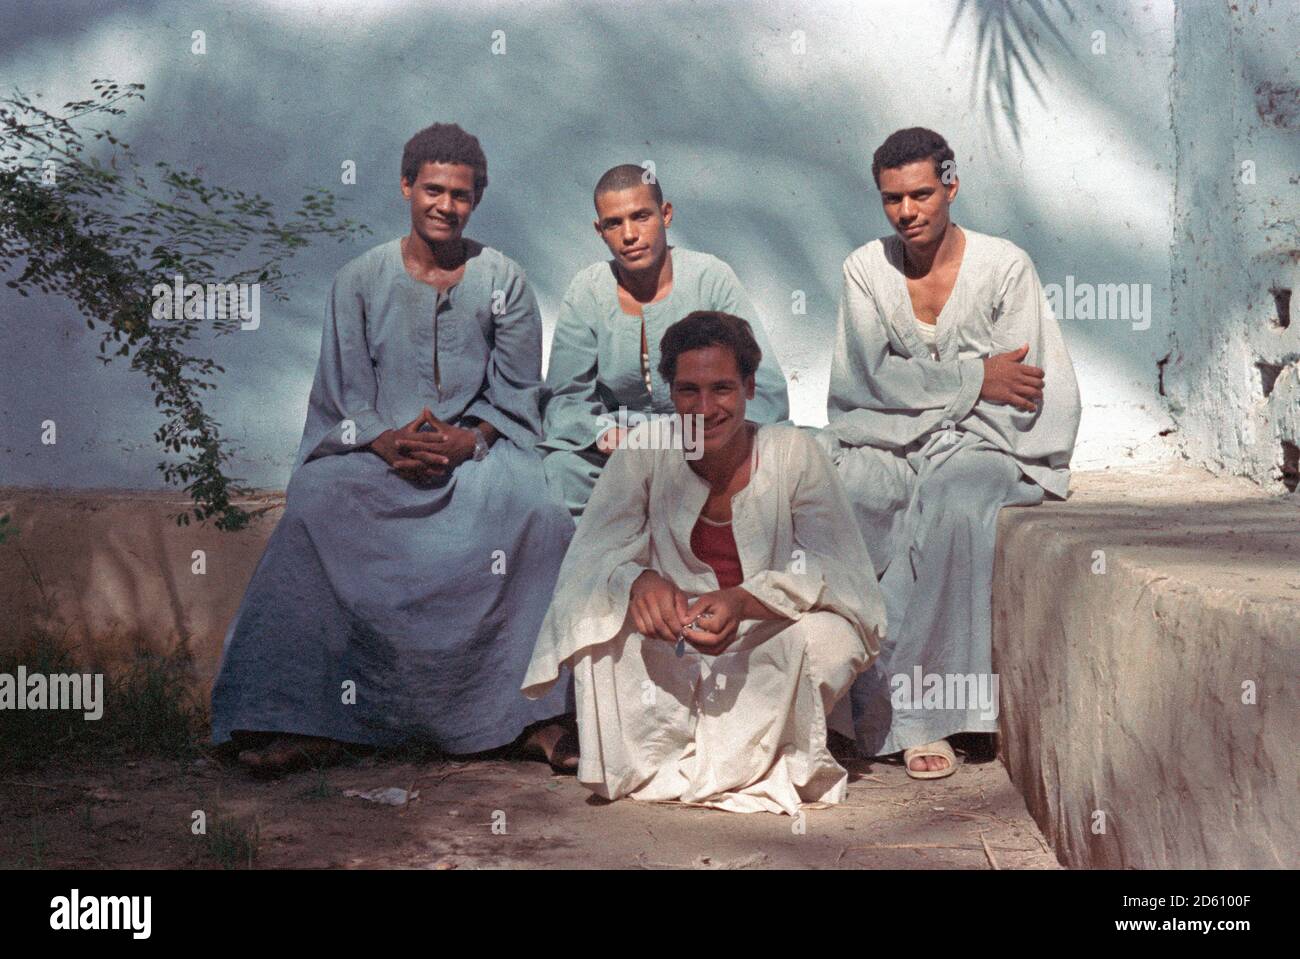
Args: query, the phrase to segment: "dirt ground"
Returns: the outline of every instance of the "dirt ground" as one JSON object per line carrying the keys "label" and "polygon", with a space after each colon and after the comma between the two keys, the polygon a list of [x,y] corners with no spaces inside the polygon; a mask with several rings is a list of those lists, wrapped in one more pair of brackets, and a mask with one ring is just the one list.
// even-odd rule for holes
{"label": "dirt ground", "polygon": [[[549,868],[732,869],[741,868],[1060,869],[999,761],[966,762],[953,777],[928,783],[909,779],[900,764],[846,760],[851,782],[846,803],[808,811],[802,819],[766,814],[737,814],[681,805],[599,801],[570,777],[554,775],[545,764],[498,759],[458,762],[371,756],[269,782],[252,780],[238,768],[206,758],[183,762],[152,759],[0,776],[0,867],[71,868],[247,868],[251,849],[255,868]],[[419,792],[403,806],[390,806],[343,794],[380,786]],[[196,811],[202,811],[205,833],[196,833]]]}

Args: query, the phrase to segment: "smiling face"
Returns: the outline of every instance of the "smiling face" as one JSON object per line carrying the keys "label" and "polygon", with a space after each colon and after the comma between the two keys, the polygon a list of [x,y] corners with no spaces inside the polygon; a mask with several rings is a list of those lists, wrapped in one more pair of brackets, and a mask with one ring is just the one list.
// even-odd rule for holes
{"label": "smiling face", "polygon": [[642,272],[662,262],[667,246],[667,229],[672,219],[672,203],[658,204],[649,185],[642,184],[631,188],[600,193],[596,199],[597,218],[595,222],[596,231],[607,246],[619,266],[630,272]]}
{"label": "smiling face", "polygon": [[426,162],[421,167],[413,184],[403,178],[401,185],[403,196],[410,202],[412,230],[431,245],[460,239],[474,207],[474,169],[463,164]]}
{"label": "smiling face", "polygon": [[754,396],[755,380],[753,375],[742,380],[733,351],[725,346],[712,345],[685,351],[677,356],[671,395],[676,412],[683,416],[698,415],[704,418],[703,451],[705,455],[712,454],[736,441],[744,429],[746,401]]}
{"label": "smiling face", "polygon": [[949,206],[957,194],[959,184],[955,175],[950,184],[942,183],[930,158],[924,158],[899,167],[880,170],[879,178],[882,207],[891,224],[906,245],[923,249],[935,246],[942,240],[949,223]]}

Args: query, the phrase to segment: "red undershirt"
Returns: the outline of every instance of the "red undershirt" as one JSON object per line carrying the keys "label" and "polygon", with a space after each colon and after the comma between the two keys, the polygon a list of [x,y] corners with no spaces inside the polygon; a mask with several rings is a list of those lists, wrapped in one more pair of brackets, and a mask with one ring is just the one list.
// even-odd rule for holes
{"label": "red undershirt", "polygon": [[730,522],[724,525],[714,525],[700,517],[692,530],[690,545],[695,556],[712,568],[717,576],[720,588],[725,589],[739,586],[743,580],[742,569]]}

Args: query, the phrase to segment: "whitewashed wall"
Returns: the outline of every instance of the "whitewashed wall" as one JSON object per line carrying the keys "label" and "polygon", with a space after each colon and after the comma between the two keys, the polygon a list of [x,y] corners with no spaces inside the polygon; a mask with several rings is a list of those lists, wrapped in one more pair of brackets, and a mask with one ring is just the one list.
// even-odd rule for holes
{"label": "whitewashed wall", "polygon": [[1191,4],[1179,9],[1176,34],[1179,53],[1172,81],[1178,165],[1175,195],[1175,233],[1172,251],[1176,324],[1165,375],[1167,400],[1176,417],[1178,445],[1189,459],[1221,472],[1248,476],[1272,490],[1295,489],[1300,451],[1300,325],[1290,320],[1300,305],[1288,303],[1300,277],[1300,68],[1300,7],[1291,2],[1232,4]]}
{"label": "whitewashed wall", "polygon": [[[323,305],[331,273],[354,254],[407,228],[397,184],[401,146],[414,130],[436,120],[455,120],[480,137],[488,154],[492,182],[468,232],[522,262],[539,294],[549,335],[564,287],[575,271],[605,253],[591,229],[590,190],[597,176],[613,163],[652,160],[677,211],[672,240],[728,259],[755,296],[791,383],[796,421],[822,424],[841,261],[854,247],[888,230],[869,173],[871,152],[891,130],[911,124],[938,128],[955,146],[962,186],[954,217],[964,226],[1008,237],[1029,250],[1044,282],[1072,288],[1135,283],[1150,312],[1061,320],[1079,373],[1085,411],[1076,465],[1087,467],[1157,462],[1181,448],[1202,461],[1225,444],[1223,421],[1241,421],[1248,397],[1219,387],[1232,378],[1213,356],[1157,367],[1177,342],[1193,351],[1209,317],[1170,317],[1180,301],[1191,314],[1204,308],[1248,251],[1226,234],[1216,240],[1221,272],[1200,280],[1176,244],[1202,238],[1197,218],[1219,223],[1176,171],[1198,150],[1174,125],[1212,124],[1215,134],[1243,133],[1221,117],[1217,78],[1240,81],[1241,52],[1198,80],[1179,73],[1197,67],[1195,17],[1177,21],[1173,2],[935,2],[603,4],[364,3],[300,0],[270,4],[52,5],[27,15],[0,13],[0,79],[59,103],[85,94],[93,77],[145,82],[147,101],[116,127],[143,156],[197,166],[210,178],[292,203],[308,184],[332,185],[375,233],[342,245],[318,244],[290,265],[301,272],[289,303],[262,302],[262,327],[213,344],[228,371],[211,409],[243,451],[233,471],[255,486],[283,487],[295,452],[317,354]],[[147,385],[119,363],[104,369],[94,358],[98,339],[64,302],[19,299],[0,291],[0,483],[55,486],[159,486],[154,411]],[[1234,14],[1234,29],[1252,43],[1263,28],[1286,28],[1287,13]],[[1245,211],[1260,221],[1281,187],[1263,176]],[[1243,443],[1222,464],[1265,481]],[[1285,166],[1280,137],[1260,126],[1260,150]],[[40,445],[40,422],[59,422],[58,446]],[[1268,74],[1283,58],[1276,43],[1267,59],[1250,65]],[[205,30],[207,54],[191,54],[191,31]],[[340,184],[340,165],[357,164],[357,185]],[[808,312],[792,313],[793,292],[803,291]],[[1190,288],[1179,300],[1170,293],[1172,277]],[[497,30],[504,31],[505,55],[491,52]],[[1223,392],[1214,406],[1189,399]],[[1184,396],[1177,424],[1168,404]]]}

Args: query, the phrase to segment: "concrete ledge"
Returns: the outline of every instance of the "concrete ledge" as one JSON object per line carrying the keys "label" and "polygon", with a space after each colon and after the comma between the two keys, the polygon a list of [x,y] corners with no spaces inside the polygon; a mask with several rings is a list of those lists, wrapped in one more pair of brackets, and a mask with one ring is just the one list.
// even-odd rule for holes
{"label": "concrete ledge", "polygon": [[[1070,502],[1002,511],[994,593],[994,662],[1001,678],[1003,758],[1029,809],[1065,864],[1080,867],[1276,867],[1293,865],[1300,846],[1294,754],[1300,733],[1295,687],[1300,631],[1300,508],[1295,497],[1272,498],[1245,481],[1217,479],[1198,470],[1078,473]],[[34,628],[59,638],[81,664],[115,672],[143,651],[167,653],[185,647],[193,658],[195,692],[206,698],[217,668],[224,634],[283,508],[283,494],[267,492],[243,504],[262,513],[246,531],[232,534],[173,522],[188,501],[165,493],[0,489],[0,514],[11,513],[20,536],[0,546],[0,656],[8,658]],[[1244,682],[1255,683],[1255,704],[1242,703]],[[206,573],[194,573],[195,551],[202,550]],[[1097,811],[1105,813],[1105,833],[1093,833]]]}
{"label": "concrete ledge", "polygon": [[[247,529],[237,533],[223,533],[211,525],[176,526],[175,517],[190,506],[187,498],[158,491],[73,491],[0,488],[0,516],[8,512],[19,535],[0,545],[0,606],[5,620],[0,632],[0,655],[8,659],[36,630],[57,638],[79,664],[117,673],[143,652],[168,654],[187,649],[193,660],[195,692],[206,700],[217,670],[225,634],[270,535],[283,512],[283,493],[268,493],[241,501],[241,506],[258,514]],[[202,551],[203,573],[196,572],[196,551]]]}
{"label": "concrete ledge", "polygon": [[[1111,868],[1294,867],[1300,842],[1295,755],[1300,728],[1295,689],[1300,631],[1300,506],[1295,497],[1270,497],[1251,484],[1190,470],[1081,474],[1069,502],[1001,512],[994,592],[994,663],[1002,688],[1002,756],[1029,809],[1066,866]],[[1242,702],[1246,682],[1254,683],[1254,704]]]}

